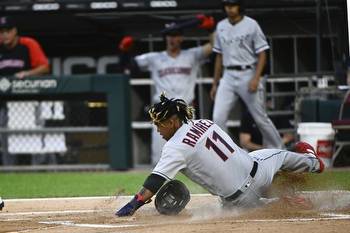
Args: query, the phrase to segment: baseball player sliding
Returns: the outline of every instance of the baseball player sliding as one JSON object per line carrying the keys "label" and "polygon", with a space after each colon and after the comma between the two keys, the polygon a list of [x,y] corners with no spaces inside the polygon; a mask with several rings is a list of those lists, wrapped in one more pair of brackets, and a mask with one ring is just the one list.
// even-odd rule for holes
{"label": "baseball player sliding", "polygon": [[[213,114],[213,121],[227,132],[226,124],[230,112],[237,100],[238,96],[244,101],[247,107],[263,136],[263,143],[266,148],[282,148],[282,140],[277,130],[267,115],[264,106],[263,86],[260,81],[260,78],[266,62],[266,55],[265,50],[269,49],[265,36],[256,21],[249,17],[244,15],[243,0],[222,0],[225,11],[228,17],[217,24],[214,46],[213,50],[216,54],[214,75],[214,79],[210,95],[213,100],[215,99]],[[220,79],[223,72],[222,79]]]}
{"label": "baseball player sliding", "polygon": [[[130,61],[124,63],[127,68],[131,69],[131,73],[135,73],[135,70],[140,69],[145,71],[149,71],[154,82],[155,90],[152,101],[155,102],[162,91],[166,92],[168,96],[176,98],[181,98],[190,103],[195,99],[194,92],[198,71],[200,66],[212,51],[212,44],[213,38],[212,31],[215,25],[213,18],[205,15],[197,15],[195,18],[185,22],[176,24],[174,23],[167,24],[162,33],[165,39],[166,45],[166,51],[156,52],[150,52],[136,56],[135,59],[129,56]],[[183,29],[189,27],[197,26],[203,29],[210,31],[209,43],[202,46],[188,49],[182,49],[181,45],[183,41]],[[160,159],[161,149],[165,142],[153,128],[152,135],[151,158],[153,166]],[[128,53],[132,47],[134,40],[131,36],[125,36],[122,40],[119,46],[121,52]]]}
{"label": "baseball player sliding", "polygon": [[[263,149],[248,153],[235,144],[228,134],[212,121],[205,119],[193,120],[193,109],[181,99],[169,99],[162,94],[159,103],[154,104],[149,111],[150,116],[159,133],[167,142],[163,148],[161,157],[155,168],[145,181],[142,188],[131,201],[116,212],[116,216],[126,216],[133,215],[135,211],[150,200],[152,196],[156,194],[166,180],[172,180],[179,171],[194,182],[200,185],[212,194],[220,197],[224,206],[254,207],[262,204],[261,197],[270,186],[276,172],[282,170],[296,172],[323,172],[324,165],[310,145],[302,142],[296,144],[297,153],[278,149]],[[164,196],[164,191],[160,197],[156,196],[156,206],[159,201],[168,206],[167,210],[171,209],[173,205],[178,210],[184,207],[181,203],[188,203],[188,195],[181,195],[177,192],[178,199],[172,195]],[[163,207],[158,205],[157,210]]]}

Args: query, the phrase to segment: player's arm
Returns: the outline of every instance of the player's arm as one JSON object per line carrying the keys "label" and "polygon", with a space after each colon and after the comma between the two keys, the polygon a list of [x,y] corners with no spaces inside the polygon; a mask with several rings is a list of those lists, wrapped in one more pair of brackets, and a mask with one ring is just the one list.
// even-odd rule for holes
{"label": "player's arm", "polygon": [[48,65],[41,65],[32,69],[18,72],[15,74],[13,75],[16,77],[21,79],[25,77],[33,76],[37,76],[41,75],[48,74],[50,70]]}
{"label": "player's arm", "polygon": [[210,55],[212,51],[214,38],[215,22],[214,18],[211,16],[207,16],[203,14],[199,14],[194,18],[184,22],[178,23],[161,31],[161,34],[165,35],[173,30],[183,29],[187,28],[191,28],[195,26],[201,29],[208,31],[209,35],[209,42],[203,45],[202,47],[204,56],[206,57]]}
{"label": "player's arm", "polygon": [[214,68],[214,78],[212,86],[210,93],[211,99],[214,100],[215,98],[217,87],[222,74],[222,54],[220,53],[216,53],[215,63]]}
{"label": "player's arm", "polygon": [[118,47],[121,53],[120,56],[120,64],[122,69],[124,73],[132,76],[135,77],[141,72],[141,69],[138,64],[133,53],[134,52],[135,44],[137,43],[135,39],[131,36],[124,36],[120,42]]}
{"label": "player's arm", "polygon": [[251,134],[245,132],[241,132],[239,135],[240,145],[244,148],[250,151],[258,150],[263,148],[263,146],[255,143],[252,140]]}
{"label": "player's arm", "polygon": [[200,23],[198,27],[202,29],[207,30],[209,34],[209,42],[204,45],[203,46],[203,53],[205,57],[208,57],[212,52],[214,42],[215,30],[215,21],[213,17],[209,16],[201,15],[197,15],[197,18],[200,19]]}
{"label": "player's arm", "polygon": [[205,57],[208,57],[212,52],[213,47],[214,39],[215,32],[211,32],[209,35],[209,42],[204,45],[203,45],[202,49],[203,47],[203,53]]}
{"label": "player's arm", "polygon": [[159,175],[155,174],[150,174],[147,178],[144,183],[142,188],[141,189],[133,198],[133,199],[120,209],[116,212],[116,215],[120,217],[133,215],[137,209],[138,209],[145,204],[149,203],[154,194],[159,190],[164,183],[165,182],[165,178]]}
{"label": "player's arm", "polygon": [[19,43],[26,46],[28,48],[31,67],[31,69],[18,72],[18,73],[14,74],[14,76],[18,78],[22,78],[30,76],[38,76],[47,74],[50,72],[49,63],[47,58],[42,48],[39,43],[35,40],[31,38],[26,37],[22,37],[19,39]]}
{"label": "player's arm", "polygon": [[248,87],[250,92],[255,92],[257,91],[261,76],[265,66],[266,62],[266,52],[264,51],[262,51],[257,54],[257,64],[255,73],[251,80],[250,79],[249,87]]}

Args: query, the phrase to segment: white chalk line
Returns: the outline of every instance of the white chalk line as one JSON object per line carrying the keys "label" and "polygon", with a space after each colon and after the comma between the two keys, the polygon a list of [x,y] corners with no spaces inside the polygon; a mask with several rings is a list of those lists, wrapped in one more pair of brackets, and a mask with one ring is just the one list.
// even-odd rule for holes
{"label": "white chalk line", "polygon": [[60,225],[78,227],[97,228],[120,228],[137,227],[144,226],[146,225],[134,224],[124,224],[120,225],[104,224],[89,224],[75,223],[72,221],[41,221],[43,222],[38,222],[42,224],[55,225]]}
{"label": "white chalk line", "polygon": [[0,217],[17,216],[26,216],[39,215],[43,215],[60,214],[74,214],[85,213],[89,213],[104,212],[101,210],[63,210],[61,211],[47,211],[29,212],[24,212],[6,213],[0,213]]}
{"label": "white chalk line", "polygon": [[[329,213],[328,214],[324,214],[322,215],[326,217],[310,218],[300,218],[278,219],[260,219],[238,220],[232,220],[229,222],[236,223],[243,223],[266,222],[311,222],[315,221],[338,220],[350,220],[350,215],[343,214],[339,214]],[[75,223],[72,221],[41,221],[40,224],[55,225],[60,225],[76,227],[95,228],[123,228],[144,227],[153,225],[155,224],[121,224],[117,225],[113,224],[89,224]],[[163,222],[161,225],[167,224]]]}

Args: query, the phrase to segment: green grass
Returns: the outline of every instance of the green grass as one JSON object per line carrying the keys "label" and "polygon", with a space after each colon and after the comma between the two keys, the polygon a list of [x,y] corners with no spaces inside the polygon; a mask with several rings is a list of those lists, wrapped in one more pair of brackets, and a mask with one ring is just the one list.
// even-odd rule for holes
{"label": "green grass", "polygon": [[[27,173],[0,173],[0,196],[3,198],[23,198],[46,197],[66,197],[89,196],[108,196],[120,193],[126,195],[131,195],[138,191],[142,185],[145,178],[148,176],[149,172],[145,171],[134,171],[130,172],[67,172]],[[350,171],[331,171],[321,174],[313,174],[309,175],[308,184],[302,189],[307,190],[318,190],[341,189],[350,190]],[[206,193],[206,191],[180,174],[177,178],[185,183],[192,193]]]}

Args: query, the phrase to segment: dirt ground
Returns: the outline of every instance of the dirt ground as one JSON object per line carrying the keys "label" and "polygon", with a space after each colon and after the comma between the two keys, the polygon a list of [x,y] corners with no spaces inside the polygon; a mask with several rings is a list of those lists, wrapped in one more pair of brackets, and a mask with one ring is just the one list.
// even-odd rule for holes
{"label": "dirt ground", "polygon": [[289,205],[281,201],[277,201],[262,208],[250,210],[223,210],[220,206],[217,198],[209,195],[193,195],[186,209],[177,216],[163,216],[158,214],[152,202],[141,208],[134,216],[121,218],[114,216],[115,210],[126,203],[131,197],[111,197],[75,198],[5,200],[5,208],[0,213],[0,232],[80,232],[84,233],[95,232],[121,232],[125,233],[164,232],[170,233],[187,232],[244,232],[248,233],[257,232],[261,233],[286,232],[291,233],[298,232],[315,232],[319,233],[326,232],[349,232],[350,226],[350,191],[333,191],[331,192],[313,192],[301,194],[312,202],[312,207]]}

